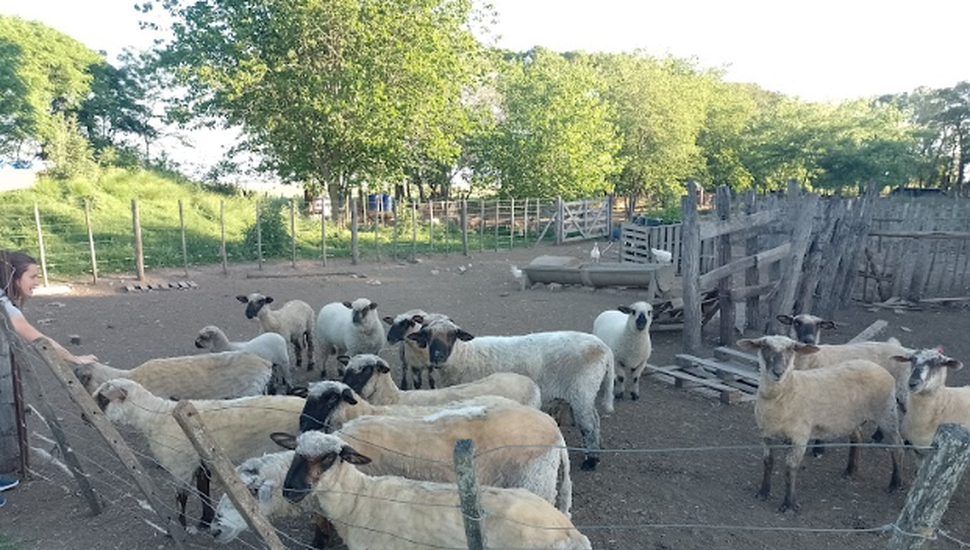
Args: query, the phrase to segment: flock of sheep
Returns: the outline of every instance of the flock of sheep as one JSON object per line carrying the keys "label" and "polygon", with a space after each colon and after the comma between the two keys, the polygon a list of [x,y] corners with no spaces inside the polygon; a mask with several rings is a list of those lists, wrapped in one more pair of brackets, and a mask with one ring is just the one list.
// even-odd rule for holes
{"label": "flock of sheep", "polygon": [[[516,336],[472,336],[447,315],[416,309],[381,319],[376,304],[365,298],[325,305],[317,315],[307,303],[295,299],[274,310],[272,297],[256,293],[236,298],[246,305],[246,317],[258,320],[264,333],[248,341],[233,342],[215,325],[201,329],[194,344],[209,354],[153,360],[127,371],[96,363],[76,367],[75,373],[113,423],[129,426],[144,435],[156,461],[178,480],[179,519],[184,526],[189,489],[194,485],[202,500],[201,524],[220,542],[229,542],[246,529],[246,522],[225,495],[216,507],[210,499],[209,472],[171,414],[178,399],[190,400],[269,520],[309,514],[318,518],[314,547],[331,545],[334,531],[350,549],[463,547],[465,540],[451,455],[456,439],[471,439],[475,442],[483,532],[490,544],[501,547],[590,548],[589,540],[571,524],[570,458],[559,426],[548,412],[566,404],[584,442],[583,470],[595,469],[601,457],[600,409],[612,412],[614,398],[640,399],[639,381],[652,351],[649,329],[656,310],[646,301],[601,312],[589,333],[574,331],[543,332]],[[938,350],[910,350],[897,341],[820,345],[819,333],[833,324],[812,315],[780,316],[791,328],[790,334],[739,340],[738,347],[757,352],[761,370],[754,417],[765,441],[760,498],[769,497],[775,451],[789,443],[783,511],[798,509],[794,479],[809,444],[844,437],[857,444],[872,435],[890,445],[893,467],[889,490],[900,487],[901,440],[909,441],[921,457],[941,421],[970,425],[970,389],[945,388],[946,371],[963,365]],[[379,353],[390,345],[399,345],[400,380]],[[850,452],[847,475],[858,467],[858,448]],[[337,358],[335,370],[327,370],[332,355]],[[319,380],[299,387],[297,379]]]}

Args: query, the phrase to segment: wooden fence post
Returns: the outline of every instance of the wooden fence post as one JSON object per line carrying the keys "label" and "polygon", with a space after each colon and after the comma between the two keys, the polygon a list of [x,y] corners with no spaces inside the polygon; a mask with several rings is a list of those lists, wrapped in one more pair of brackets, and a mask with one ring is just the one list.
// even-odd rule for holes
{"label": "wooden fence post", "polygon": [[697,207],[697,185],[693,179],[688,179],[687,194],[681,198],[683,250],[682,254],[683,288],[684,348],[686,353],[695,353],[700,350],[702,325],[699,282],[700,270],[700,231]]}
{"label": "wooden fence post", "polygon": [[478,485],[473,464],[474,442],[469,439],[461,439],[455,442],[453,460],[456,473],[456,481],[458,489],[460,505],[466,536],[468,550],[484,550],[484,541],[481,528],[483,513],[481,509]]}
{"label": "wooden fence post", "polygon": [[496,199],[495,204],[495,216],[494,239],[494,245],[496,253],[499,249],[499,238],[500,230],[499,232],[500,225],[501,199]]}
{"label": "wooden fence post", "polygon": [[37,234],[41,265],[42,276],[45,288],[48,286],[48,278],[46,262],[46,251],[44,243],[38,204],[35,202],[34,207],[35,221]]}
{"label": "wooden fence post", "polygon": [[[719,279],[717,287],[720,316],[719,329],[719,345],[733,345],[734,328],[736,311],[734,302],[730,294],[733,276],[729,276]],[[721,185],[716,188],[715,203],[716,214],[719,220],[726,222],[731,218],[731,201],[730,190],[727,186]],[[727,232],[719,237],[717,249],[718,253],[718,266],[728,265],[732,260],[732,240],[731,233]]]}
{"label": "wooden fence post", "polygon": [[93,281],[94,285],[98,283],[98,274],[96,252],[93,237],[93,231],[90,216],[90,211],[88,199],[84,199],[84,204],[86,227],[87,229],[92,269]]}
{"label": "wooden fence post", "polygon": [[461,202],[461,214],[462,242],[463,256],[469,256],[468,239],[468,226],[467,219],[468,215],[467,204],[467,199],[463,198]]}
{"label": "wooden fence post", "polygon": [[564,237],[564,204],[560,195],[556,200],[556,224],[555,228],[556,232],[556,245],[562,245]]}
{"label": "wooden fence post", "polygon": [[429,221],[429,249],[430,253],[434,254],[434,199],[428,201]]}
{"label": "wooden fence post", "polygon": [[351,218],[351,239],[352,265],[357,265],[359,261],[358,236],[358,213],[355,199],[351,196],[350,200]]}
{"label": "wooden fence post", "polygon": [[484,251],[484,240],[485,218],[485,202],[484,198],[480,199],[479,235],[479,251],[480,253]]}
{"label": "wooden fence post", "polygon": [[181,239],[181,245],[183,260],[184,270],[186,278],[189,278],[188,264],[186,240],[184,217],[183,204],[182,199],[178,199],[178,204]]}
{"label": "wooden fence post", "polygon": [[510,234],[509,238],[510,250],[514,249],[515,222],[515,200],[513,196],[510,205]]}
{"label": "wooden fence post", "polygon": [[417,240],[416,236],[417,230],[417,219],[418,201],[412,201],[411,217],[412,227],[412,236],[411,259],[412,263],[416,261],[416,244]]}
{"label": "wooden fence post", "polygon": [[291,239],[291,264],[294,269],[296,268],[296,240],[295,217],[295,199],[291,197],[289,204]]}
{"label": "wooden fence post", "polygon": [[446,256],[450,254],[450,214],[449,201],[445,199],[442,204],[444,223],[445,252]]}
{"label": "wooden fence post", "polygon": [[382,261],[380,245],[380,225],[383,218],[383,194],[377,194],[377,203],[375,212],[374,227],[374,241],[377,261]]}
{"label": "wooden fence post", "polygon": [[[746,328],[761,327],[760,294],[754,294],[746,299],[745,306]],[[758,232],[750,231],[745,243],[745,256],[751,256],[757,254],[759,250],[758,245],[759,241]],[[756,265],[747,269],[745,273],[745,285],[749,287],[754,287],[760,284],[760,268]],[[754,191],[752,190],[745,193],[744,197],[745,209],[745,215],[753,215],[757,210],[756,196]]]}
{"label": "wooden fence post", "polygon": [[221,233],[220,248],[220,252],[222,267],[223,275],[228,275],[227,262],[226,237],[225,236],[225,209],[224,200],[220,200],[220,229]]}
{"label": "wooden fence post", "polygon": [[[327,256],[326,233],[326,222],[325,207],[321,207],[321,255],[323,267],[327,267]],[[335,211],[333,205],[331,205],[331,212]],[[326,205],[325,201],[323,204]]]}
{"label": "wooden fence post", "polygon": [[262,243],[261,226],[261,201],[257,198],[256,205],[256,218],[257,240],[257,246],[258,268],[262,271],[263,265]]}
{"label": "wooden fence post", "polygon": [[138,281],[143,284],[146,282],[142,239],[138,207],[136,199],[132,199],[131,201],[135,256]]}
{"label": "wooden fence post", "polygon": [[187,400],[181,400],[171,413],[205,464],[212,467],[212,472],[221,483],[233,504],[249,526],[262,537],[271,550],[283,550],[284,548],[273,527],[259,511],[256,502],[224,453],[208,432],[193,404]]}
{"label": "wooden fence post", "polygon": [[[791,249],[786,268],[779,283],[778,290],[772,305],[772,311],[781,314],[792,314],[800,279],[802,275],[805,256],[811,241],[814,218],[818,203],[818,196],[814,194],[800,195],[797,180],[790,180],[788,185],[787,210],[792,225],[791,234]],[[769,319],[768,334],[780,334],[784,332],[780,323],[775,316]],[[837,288],[832,291],[838,292]]]}
{"label": "wooden fence post", "polygon": [[952,495],[959,485],[962,476],[970,460],[970,434],[964,426],[956,424],[941,424],[934,437],[932,450],[919,467],[904,506],[895,524],[895,528],[888,546],[888,550],[917,550],[922,547],[924,541],[935,537],[935,531],[948,505]]}

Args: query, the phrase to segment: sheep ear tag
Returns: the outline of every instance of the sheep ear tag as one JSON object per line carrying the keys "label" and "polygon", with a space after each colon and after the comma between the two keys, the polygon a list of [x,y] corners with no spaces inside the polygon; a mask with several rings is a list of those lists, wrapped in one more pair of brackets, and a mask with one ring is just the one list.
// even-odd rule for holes
{"label": "sheep ear tag", "polygon": [[943,345],[942,344],[938,344],[937,348],[936,346],[936,351],[941,354],[945,354],[944,351]]}

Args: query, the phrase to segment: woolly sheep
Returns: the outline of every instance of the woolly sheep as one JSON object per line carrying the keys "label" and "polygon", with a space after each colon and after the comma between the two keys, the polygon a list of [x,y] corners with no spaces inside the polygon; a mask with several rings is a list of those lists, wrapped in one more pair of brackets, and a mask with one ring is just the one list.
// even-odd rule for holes
{"label": "woolly sheep", "polygon": [[803,313],[794,316],[788,315],[780,315],[776,316],[777,320],[784,325],[789,326],[789,337],[796,341],[808,344],[820,344],[821,331],[824,329],[834,329],[836,325],[833,321],[827,320],[817,316]]}
{"label": "woolly sheep", "polygon": [[597,393],[602,394],[601,405],[605,412],[613,412],[614,360],[612,350],[601,340],[592,334],[568,331],[536,333],[517,336],[476,337],[462,329],[450,319],[438,319],[408,337],[428,349],[430,363],[439,373],[440,383],[447,386],[474,381],[496,372],[513,372],[527,376],[539,385],[544,404],[563,399],[571,406],[573,415],[583,437],[586,455],[581,467],[584,471],[594,469],[599,461],[600,437],[600,418],[595,405]]}
{"label": "woolly sheep", "polygon": [[300,431],[316,430],[331,431],[338,428],[342,437],[351,441],[375,460],[364,472],[375,475],[400,475],[414,479],[451,482],[455,479],[451,458],[455,441],[459,439],[473,439],[478,447],[476,465],[479,481],[486,485],[525,488],[554,504],[565,513],[569,513],[572,497],[569,457],[561,432],[553,419],[540,411],[497,396],[483,396],[438,407],[376,406],[366,403],[346,385],[335,381],[324,381],[313,384],[300,420]]}
{"label": "woolly sheep", "polygon": [[[185,510],[188,494],[188,486],[195,477],[203,504],[203,511],[200,526],[204,528],[210,524],[214,512],[209,494],[208,477],[196,475],[201,466],[201,459],[172,414],[178,403],[155,396],[135,381],[126,379],[115,379],[104,383],[95,391],[94,398],[106,417],[116,424],[132,427],[145,436],[150,450],[158,463],[180,482],[177,492],[180,523],[185,526]],[[297,430],[304,399],[290,396],[254,396],[228,400],[202,400],[192,401],[209,433],[231,462],[238,463],[250,457],[277,450],[268,436],[273,432]]]}
{"label": "woolly sheep", "polygon": [[325,305],[320,311],[315,324],[314,335],[321,356],[319,362],[325,378],[326,376],[326,363],[331,355],[352,355],[367,353],[378,354],[383,347],[385,336],[383,326],[377,310],[377,304],[365,298],[359,298],[351,302],[335,302]]}
{"label": "woolly sheep", "polygon": [[[640,377],[652,353],[652,345],[649,331],[654,313],[652,305],[646,302],[640,301],[627,306],[620,306],[615,310],[608,310],[599,314],[593,323],[593,334],[605,342],[613,352],[615,367],[617,371],[614,392],[615,397],[621,399],[629,384],[631,399],[638,400],[640,395],[639,388]],[[656,313],[663,311],[667,307],[661,307]]]}
{"label": "woolly sheep", "polygon": [[889,489],[893,491],[900,486],[899,464],[901,459],[894,394],[894,379],[885,369],[868,360],[850,360],[827,368],[802,371],[794,369],[795,355],[816,353],[817,346],[796,342],[785,336],[765,336],[760,338],[738,340],[737,345],[743,349],[758,350],[760,376],[755,408],[756,421],[763,434],[763,479],[758,495],[763,501],[769,497],[774,459],[775,447],[790,442],[792,446],[786,461],[786,494],[778,511],[798,511],[795,489],[796,475],[810,439],[831,439],[849,434],[866,422],[874,421],[891,447],[893,469]]}
{"label": "woolly sheep", "polygon": [[286,340],[278,333],[267,332],[259,335],[247,341],[231,342],[222,330],[216,326],[210,325],[200,330],[195,340],[195,346],[200,349],[206,349],[212,352],[233,351],[243,351],[255,354],[268,360],[272,363],[273,375],[269,388],[269,393],[278,393],[285,394],[291,387],[291,370]]}
{"label": "woolly sheep", "polygon": [[963,367],[962,361],[944,355],[941,350],[921,349],[897,356],[896,361],[911,367],[911,374],[908,380],[908,390],[906,411],[901,420],[901,434],[905,440],[914,446],[919,461],[922,462],[927,448],[931,447],[936,432],[940,424],[947,423],[960,424],[970,429],[970,386],[956,387],[946,387],[947,370],[957,370]]}
{"label": "woolly sheep", "polygon": [[527,377],[512,373],[496,373],[474,382],[439,389],[425,390],[400,391],[391,379],[390,368],[386,361],[378,356],[370,354],[363,354],[351,358],[341,357],[346,361],[343,381],[369,403],[377,405],[403,404],[408,405],[440,405],[453,401],[462,400],[484,395],[496,395],[508,398],[521,404],[537,408],[541,405],[541,395],[535,382]]}
{"label": "woolly sheep", "polygon": [[[423,324],[429,323],[439,318],[448,318],[444,315],[433,313],[429,314],[419,309],[413,309],[394,317],[387,316],[382,319],[388,324],[387,339],[388,344],[400,343],[399,356],[402,367],[402,375],[400,389],[405,390],[410,388],[417,389],[422,389],[422,378],[426,376],[429,388],[435,389],[436,385],[428,357],[427,351],[408,338],[408,336],[419,330]],[[408,385],[408,374],[410,370],[412,384]]]}
{"label": "woolly sheep", "polygon": [[89,363],[75,366],[74,373],[88,392],[92,393],[102,384],[110,379],[123,378],[134,380],[154,394],[165,399],[224,399],[264,394],[272,375],[271,361],[247,352],[230,351],[201,355],[152,359],[130,370],[117,369],[100,363]]}
{"label": "woolly sheep", "polygon": [[[312,492],[319,510],[334,523],[338,532],[350,550],[392,548],[398,550],[465,547],[467,543],[463,517],[458,507],[458,490],[454,484],[436,483],[393,476],[370,476],[357,469],[371,463],[371,458],[357,451],[337,436],[315,432],[308,432],[295,437],[279,433],[273,437],[279,444],[296,452],[296,456],[286,476],[283,495],[293,501],[299,501]],[[485,515],[482,525],[483,536],[490,547],[509,548],[591,549],[590,542],[573,525],[567,516],[527,490],[487,487],[481,487],[480,503]]]}
{"label": "woolly sheep", "polygon": [[273,310],[268,306],[275,301],[272,297],[257,293],[253,293],[247,296],[239,295],[235,298],[240,302],[246,304],[246,315],[249,320],[255,318],[259,320],[263,332],[270,332],[280,334],[293,346],[295,368],[301,368],[303,359],[303,352],[306,351],[307,371],[312,371],[314,366],[314,353],[313,330],[315,322],[314,310],[306,302],[299,300],[290,300],[277,310]]}
{"label": "woolly sheep", "polygon": [[[294,458],[294,452],[288,450],[250,458],[236,467],[236,472],[255,500],[258,511],[269,521],[299,516],[310,512],[299,505],[295,505],[283,497],[282,491],[287,471]],[[223,494],[216,508],[210,531],[216,541],[224,544],[232,541],[249,528],[246,521],[234,505],[227,494]],[[310,546],[317,548],[325,548],[329,546],[331,532],[324,526],[329,526],[318,517],[314,539]]]}

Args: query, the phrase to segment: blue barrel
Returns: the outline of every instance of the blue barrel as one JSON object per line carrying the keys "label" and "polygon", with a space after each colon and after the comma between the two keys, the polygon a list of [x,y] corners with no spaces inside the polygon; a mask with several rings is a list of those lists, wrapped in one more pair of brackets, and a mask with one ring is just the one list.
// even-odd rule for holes
{"label": "blue barrel", "polygon": [[380,199],[380,195],[374,194],[369,194],[367,197],[367,211],[377,211]]}
{"label": "blue barrel", "polygon": [[392,196],[388,194],[384,194],[382,197],[383,211],[386,212],[392,212],[394,208],[394,201]]}

